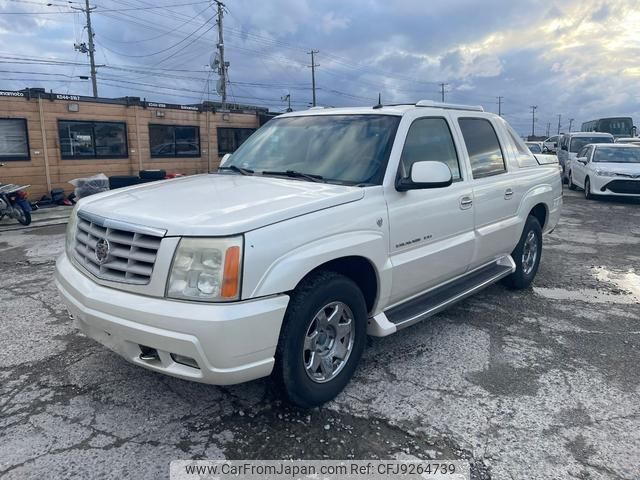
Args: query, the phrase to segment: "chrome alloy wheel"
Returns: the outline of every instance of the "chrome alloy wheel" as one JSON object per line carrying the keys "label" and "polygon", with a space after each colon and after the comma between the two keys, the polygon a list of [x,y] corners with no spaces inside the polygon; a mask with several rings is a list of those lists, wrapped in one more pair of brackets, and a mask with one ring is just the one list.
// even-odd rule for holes
{"label": "chrome alloy wheel", "polygon": [[317,383],[325,383],[336,377],[346,365],[354,345],[355,335],[355,320],[352,311],[344,302],[332,302],[321,308],[312,319],[305,334],[303,352],[303,360],[306,373],[311,380]]}
{"label": "chrome alloy wheel", "polygon": [[538,239],[534,231],[530,230],[527,235],[523,246],[522,255],[522,267],[524,275],[529,275],[533,270],[536,263],[537,258],[538,254]]}

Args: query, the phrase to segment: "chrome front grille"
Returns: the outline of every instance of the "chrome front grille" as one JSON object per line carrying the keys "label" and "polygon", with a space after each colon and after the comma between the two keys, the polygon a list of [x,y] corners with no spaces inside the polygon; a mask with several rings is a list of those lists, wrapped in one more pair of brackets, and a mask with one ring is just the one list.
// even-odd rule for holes
{"label": "chrome front grille", "polygon": [[79,211],[75,241],[74,257],[76,261],[90,273],[101,279],[116,282],[141,285],[148,284],[150,281],[161,240],[161,235],[137,232],[134,225],[130,230],[126,226],[116,228],[107,220],[80,213]]}

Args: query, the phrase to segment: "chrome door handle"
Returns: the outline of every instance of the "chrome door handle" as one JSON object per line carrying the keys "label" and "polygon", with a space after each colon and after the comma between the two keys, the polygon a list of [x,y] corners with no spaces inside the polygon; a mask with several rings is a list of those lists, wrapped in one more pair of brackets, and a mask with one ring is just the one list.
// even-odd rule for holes
{"label": "chrome door handle", "polygon": [[512,198],[514,192],[513,191],[511,188],[508,188],[505,192],[504,197],[507,200]]}
{"label": "chrome door handle", "polygon": [[471,207],[473,202],[472,198],[468,196],[465,196],[460,199],[460,208],[463,209],[467,209]]}

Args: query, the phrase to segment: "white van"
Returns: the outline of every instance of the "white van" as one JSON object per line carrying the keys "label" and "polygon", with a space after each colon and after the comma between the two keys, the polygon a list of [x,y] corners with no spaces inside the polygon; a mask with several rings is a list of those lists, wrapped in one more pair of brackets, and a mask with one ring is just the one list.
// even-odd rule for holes
{"label": "white van", "polygon": [[563,134],[560,139],[558,154],[558,160],[562,168],[562,179],[565,184],[567,180],[569,167],[572,159],[576,158],[577,154],[582,148],[588,144],[609,143],[614,143],[614,136],[608,133],[586,132],[575,132],[573,133]]}

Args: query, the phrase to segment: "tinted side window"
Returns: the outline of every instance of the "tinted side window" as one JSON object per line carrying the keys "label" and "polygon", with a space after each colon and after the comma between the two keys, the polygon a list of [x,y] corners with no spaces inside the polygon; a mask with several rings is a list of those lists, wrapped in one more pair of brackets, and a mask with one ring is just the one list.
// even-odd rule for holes
{"label": "tinted side window", "polygon": [[454,182],[461,178],[458,159],[451,132],[445,119],[441,118],[422,118],[414,121],[410,127],[406,138],[402,153],[400,165],[400,173],[403,178],[408,178],[413,163],[420,161],[436,161],[444,163],[450,168]]}
{"label": "tinted side window", "polygon": [[471,165],[474,178],[479,178],[499,174],[506,171],[504,159],[502,152],[495,130],[488,120],[479,118],[460,118],[459,123],[465,142]]}

